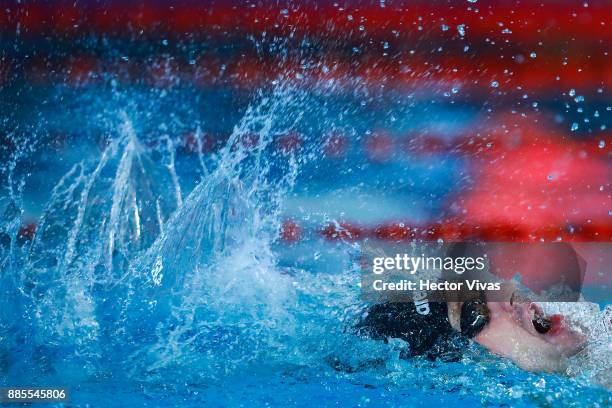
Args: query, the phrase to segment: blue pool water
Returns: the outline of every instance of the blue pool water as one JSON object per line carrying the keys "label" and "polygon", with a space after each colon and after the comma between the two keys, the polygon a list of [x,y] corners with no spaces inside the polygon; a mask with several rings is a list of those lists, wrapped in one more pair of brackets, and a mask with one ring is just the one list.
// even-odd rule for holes
{"label": "blue pool water", "polygon": [[[68,147],[60,158],[42,129],[11,135],[13,146],[2,169],[5,183],[0,201],[2,227],[0,292],[0,386],[67,386],[71,389],[72,406],[470,406],[610,406],[610,308],[601,311],[573,306],[591,329],[589,351],[574,358],[568,376],[528,373],[472,344],[461,362],[444,364],[417,358],[410,361],[399,359],[399,343],[384,344],[354,336],[350,330],[364,306],[359,298],[358,242],[329,242],[315,233],[293,246],[279,240],[280,221],[289,215],[309,225],[342,220],[341,203],[355,202],[351,216],[375,221],[406,203],[414,221],[439,217],[444,198],[469,184],[469,174],[462,170],[462,157],[396,157],[383,164],[370,161],[361,152],[350,150],[338,165],[322,160],[323,135],[333,128],[357,140],[385,116],[396,116],[398,130],[423,125],[413,112],[420,104],[399,99],[384,114],[360,103],[363,94],[345,98],[325,88],[305,91],[289,85],[280,86],[240,102],[223,95],[209,95],[196,105],[207,112],[207,121],[230,129],[228,138],[213,155],[188,154],[174,135],[183,127],[194,127],[193,106],[186,112],[179,96],[151,103],[145,91],[101,90],[70,97],[69,117],[62,117],[49,106],[45,124],[55,121],[80,137],[66,142]],[[431,109],[458,127],[474,115],[470,107],[440,105]],[[304,137],[299,152],[279,150],[278,137],[298,131]],[[36,235],[32,239],[19,238],[20,223],[30,216],[38,219]],[[358,197],[378,197],[375,203]],[[227,111],[224,104],[241,108]]]}

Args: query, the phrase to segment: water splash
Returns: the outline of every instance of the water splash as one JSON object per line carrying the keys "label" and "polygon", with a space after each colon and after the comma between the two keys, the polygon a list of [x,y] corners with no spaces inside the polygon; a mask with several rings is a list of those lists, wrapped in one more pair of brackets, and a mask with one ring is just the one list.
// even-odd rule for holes
{"label": "water splash", "polygon": [[74,356],[80,356],[88,362],[100,354],[101,329],[98,293],[104,285],[113,285],[122,275],[132,255],[147,247],[161,228],[160,220],[142,215],[163,211],[167,216],[178,204],[165,199],[161,191],[172,178],[170,173],[162,174],[140,143],[130,121],[125,113],[121,113],[116,137],[112,137],[97,161],[89,162],[84,160],[74,165],[55,186],[38,225],[35,237],[30,244],[21,249],[22,267],[12,269],[17,290],[23,294],[24,309],[28,311],[29,323],[46,347],[74,347]]}
{"label": "water splash", "polygon": [[[418,359],[409,362],[399,359],[399,345],[370,341],[351,335],[349,329],[362,305],[359,301],[359,274],[345,262],[347,247],[333,248],[342,255],[334,274],[280,266],[273,245],[278,235],[281,209],[311,155],[320,154],[320,145],[311,142],[312,150],[297,154],[277,148],[278,137],[312,125],[326,107],[313,103],[312,96],[286,86],[260,96],[239,121],[213,167],[206,166],[200,155],[198,162],[204,176],[191,192],[180,183],[174,156],[177,143],[162,134],[158,144],[144,143],[129,113],[120,113],[110,139],[95,161],[84,160],[74,165],[55,186],[33,242],[26,247],[26,257],[14,256],[24,267],[15,267],[15,283],[23,297],[3,311],[9,316],[27,315],[16,336],[14,328],[1,327],[1,338],[28,338],[33,345],[26,353],[36,371],[45,363],[50,371],[74,374],[85,366],[84,379],[107,375],[118,381],[123,378],[153,387],[170,381],[201,385],[221,384],[238,374],[254,376],[266,370],[282,373],[282,380],[306,383],[345,380],[360,386],[370,384],[389,389],[433,389],[479,396],[480,401],[495,403],[522,397],[538,402],[553,389],[568,386],[563,378],[524,373],[508,362],[492,356],[475,346],[466,352],[465,361],[444,367]],[[24,368],[11,361],[0,368],[4,373]],[[314,242],[303,251],[321,252],[321,243]],[[501,374],[511,379],[507,384],[497,381]],[[584,366],[585,373],[584,378],[596,371]],[[565,388],[560,399],[574,392]],[[319,126],[333,128],[332,120]]]}
{"label": "water splash", "polygon": [[[225,372],[241,362],[254,360],[269,352],[274,344],[281,346],[280,338],[291,335],[295,325],[292,314],[286,310],[296,295],[290,277],[279,270],[271,245],[275,241],[280,225],[279,214],[283,198],[293,187],[298,171],[298,162],[295,156],[279,157],[278,150],[271,146],[275,135],[294,131],[300,116],[287,121],[286,114],[303,102],[303,96],[290,89],[279,88],[274,93],[248,109],[220,154],[217,168],[192,191],[179,209],[166,224],[163,232],[144,255],[132,261],[130,269],[134,279],[139,282],[137,291],[131,299],[128,316],[150,313],[153,321],[157,321],[155,343],[136,352],[133,359],[147,362],[145,370],[149,373],[187,358],[190,364],[219,366],[219,372]],[[209,350],[204,354],[188,353],[194,349]]]}
{"label": "water splash", "polygon": [[612,305],[607,305],[602,309],[596,304],[585,302],[566,303],[558,302],[556,303],[546,303],[542,304],[544,310],[549,314],[563,314],[574,329],[584,334],[587,338],[587,347],[581,352],[572,358],[567,372],[583,384],[598,383],[608,389],[612,389]]}

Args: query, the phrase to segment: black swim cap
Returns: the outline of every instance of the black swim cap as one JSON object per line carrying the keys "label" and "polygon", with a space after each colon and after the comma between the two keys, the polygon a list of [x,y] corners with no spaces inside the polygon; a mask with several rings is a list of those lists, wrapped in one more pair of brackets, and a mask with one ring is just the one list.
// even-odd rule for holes
{"label": "black swim cap", "polygon": [[448,311],[447,304],[442,302],[429,302],[425,308],[416,305],[412,302],[388,302],[371,306],[362,320],[357,326],[358,333],[379,340],[388,341],[388,338],[398,338],[408,342],[409,350],[400,356],[405,357],[423,355],[431,360],[440,359],[444,361],[458,361],[461,357],[461,350],[466,347],[467,341],[453,329],[448,318]]}

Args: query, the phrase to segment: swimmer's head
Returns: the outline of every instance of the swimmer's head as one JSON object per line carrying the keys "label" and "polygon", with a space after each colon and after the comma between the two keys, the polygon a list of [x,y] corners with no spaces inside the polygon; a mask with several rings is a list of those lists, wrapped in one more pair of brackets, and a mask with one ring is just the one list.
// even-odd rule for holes
{"label": "swimmer's head", "polygon": [[369,308],[367,313],[358,326],[359,333],[385,341],[389,338],[398,338],[408,342],[410,351],[409,356],[423,355],[431,359],[439,358],[445,361],[455,361],[460,358],[462,351],[467,345],[467,340],[471,339],[495,354],[508,358],[524,369],[532,371],[550,371],[561,372],[566,369],[567,357],[574,355],[584,347],[585,337],[575,331],[570,329],[561,315],[547,316],[537,304],[518,296],[511,296],[507,302],[488,302],[483,293],[462,302],[429,302],[428,314],[421,314],[412,302],[394,302],[375,305]]}
{"label": "swimmer's head", "polygon": [[[501,291],[496,291],[495,298],[488,298],[491,293],[465,289],[444,292],[437,302],[429,302],[428,310],[433,311],[423,316],[413,302],[384,304],[371,307],[367,316],[361,324],[361,328],[376,338],[397,337],[409,343],[414,355],[438,355],[441,349],[438,344],[461,344],[461,342],[446,342],[447,339],[461,338],[467,345],[467,339],[471,339],[493,353],[508,358],[524,369],[532,371],[565,371],[568,357],[580,351],[585,346],[585,337],[569,327],[561,315],[547,316],[536,303],[516,295],[517,289],[512,282],[501,283]],[[481,246],[455,245],[449,249],[449,256],[481,256]],[[449,282],[471,279],[482,279],[482,275],[470,276],[469,271],[459,276],[449,272],[442,279]]]}
{"label": "swimmer's head", "polygon": [[[526,298],[517,295],[518,291],[513,282],[501,283],[501,291],[497,292],[494,299],[488,299],[489,292],[481,293],[470,291],[455,291],[446,294],[448,305],[450,323],[455,330],[469,337],[492,352],[510,359],[522,368],[533,371],[565,371],[567,358],[579,352],[585,346],[585,337],[568,326],[563,316],[559,315],[547,316],[537,304]],[[464,244],[452,246],[448,256],[463,256],[467,254],[474,256],[483,256],[481,246]],[[568,265],[571,259],[577,260],[577,256],[571,247],[555,247],[555,253],[561,251],[566,255]],[[461,279],[477,279],[482,277],[476,276],[469,278],[462,275]],[[444,277],[448,280],[456,279],[452,274]]]}
{"label": "swimmer's head", "polygon": [[522,368],[532,371],[565,371],[567,363],[567,358],[579,352],[585,346],[585,337],[568,326],[563,316],[559,315],[547,316],[537,304],[517,296],[511,296],[507,302],[484,302],[480,300],[449,304],[449,320],[454,329],[468,335],[473,333],[468,331],[473,327],[478,330],[472,337],[475,342],[485,347],[491,352],[510,359]]}

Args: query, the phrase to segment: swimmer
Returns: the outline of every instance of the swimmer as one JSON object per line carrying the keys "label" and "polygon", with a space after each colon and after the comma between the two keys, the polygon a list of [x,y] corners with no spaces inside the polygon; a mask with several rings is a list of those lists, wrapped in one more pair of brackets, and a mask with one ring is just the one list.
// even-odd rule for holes
{"label": "swimmer", "polygon": [[[570,328],[562,315],[547,316],[539,306],[521,294],[514,282],[506,280],[495,295],[490,292],[464,290],[444,292],[443,296],[435,298],[439,302],[427,301],[422,294],[411,301],[407,299],[403,302],[391,299],[370,307],[357,326],[358,333],[369,337],[386,341],[390,338],[398,338],[408,343],[408,351],[403,356],[423,355],[430,359],[453,361],[460,359],[462,351],[469,341],[474,341],[493,353],[511,360],[520,367],[528,371],[565,372],[567,368],[568,358],[583,349],[586,343],[586,337]],[[529,250],[526,257],[522,247],[477,243],[457,243],[448,248],[448,257],[469,256],[476,257],[488,255],[491,268],[503,268],[509,265],[502,260],[510,260],[512,264],[527,258],[531,262],[541,258],[558,260],[553,269],[545,263],[538,264],[530,273],[538,277],[551,275],[569,282],[582,282],[582,275],[579,256],[570,244],[558,243],[534,248],[540,250],[536,258]],[[495,282],[495,276],[481,273],[472,276],[467,272],[458,277],[453,273],[443,274],[442,280],[485,278],[488,282]],[[573,292],[575,297],[580,291],[578,285]]]}
{"label": "swimmer", "polygon": [[458,361],[461,357],[461,351],[470,339],[483,346],[493,353],[511,360],[524,369],[530,371],[563,372],[567,369],[567,358],[579,352],[585,345],[585,337],[569,328],[561,315],[547,316],[538,305],[513,293],[508,302],[487,302],[482,293],[465,302],[428,302],[427,307],[423,308],[423,301],[411,302],[391,302],[372,305],[357,326],[358,333],[376,339],[386,341],[390,338],[398,338],[408,343],[408,351],[403,352],[402,358],[421,355],[431,360]]}

